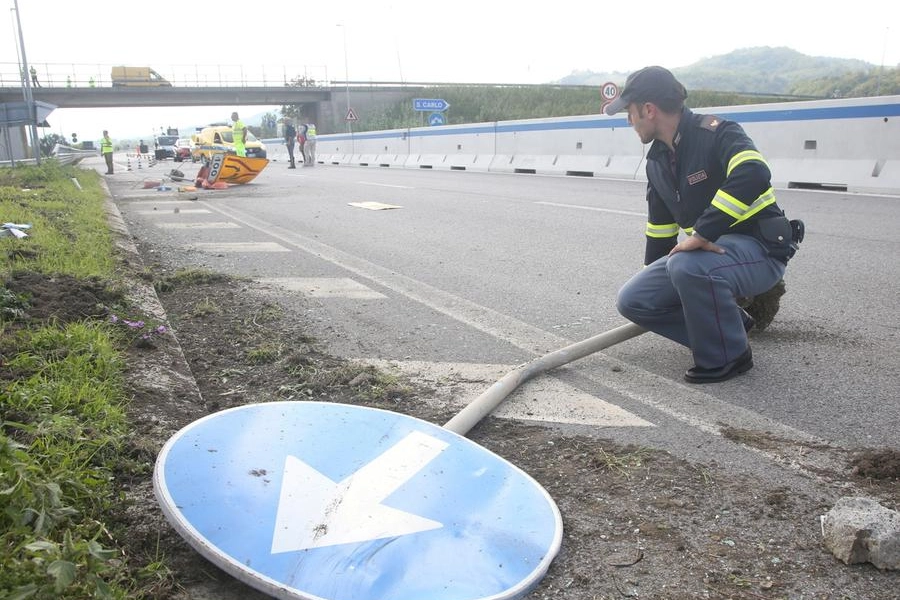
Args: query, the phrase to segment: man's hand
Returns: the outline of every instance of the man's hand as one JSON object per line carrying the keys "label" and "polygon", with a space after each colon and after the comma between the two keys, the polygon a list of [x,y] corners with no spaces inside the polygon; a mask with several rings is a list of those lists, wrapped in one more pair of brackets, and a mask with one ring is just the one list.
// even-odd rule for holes
{"label": "man's hand", "polygon": [[725,250],[712,242],[695,233],[687,237],[681,241],[669,252],[668,256],[671,256],[678,252],[698,250],[702,250],[724,254]]}

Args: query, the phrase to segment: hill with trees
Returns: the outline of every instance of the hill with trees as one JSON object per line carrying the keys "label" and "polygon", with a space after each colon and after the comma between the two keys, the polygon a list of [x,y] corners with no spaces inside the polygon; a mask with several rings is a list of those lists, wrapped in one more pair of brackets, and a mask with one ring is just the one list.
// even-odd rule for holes
{"label": "hill with trees", "polygon": [[[881,79],[881,95],[900,94],[900,79],[897,68],[886,68],[859,60],[809,56],[785,47],[757,47],[736,50],[727,54],[704,59],[690,65],[670,69],[689,90],[709,90],[770,95],[833,97],[836,89],[845,97],[876,95]],[[576,71],[555,83],[566,85],[601,85],[608,80],[622,84],[628,73],[595,73],[587,71]]]}

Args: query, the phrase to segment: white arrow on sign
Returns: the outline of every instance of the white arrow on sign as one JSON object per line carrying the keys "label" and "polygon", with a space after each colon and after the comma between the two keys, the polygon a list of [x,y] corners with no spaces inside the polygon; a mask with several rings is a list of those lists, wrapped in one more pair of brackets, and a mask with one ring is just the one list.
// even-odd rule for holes
{"label": "white arrow on sign", "polygon": [[290,456],[286,458],[271,550],[273,554],[405,535],[444,527],[442,523],[382,505],[382,501],[438,456],[449,444],[420,432],[412,432],[371,462],[337,484],[296,457]]}

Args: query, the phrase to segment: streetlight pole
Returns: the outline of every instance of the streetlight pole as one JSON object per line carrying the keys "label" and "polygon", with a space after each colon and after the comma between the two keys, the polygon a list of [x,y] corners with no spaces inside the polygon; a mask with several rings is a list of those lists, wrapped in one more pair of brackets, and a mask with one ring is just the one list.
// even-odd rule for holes
{"label": "streetlight pole", "polygon": [[36,106],[33,98],[30,73],[25,52],[25,48],[18,5],[18,1],[14,0],[14,7],[16,14],[16,20],[21,54],[23,87],[24,98],[26,106],[31,118],[30,126],[32,146],[32,152],[34,156],[36,165],[40,165],[40,148],[37,136],[37,119]]}
{"label": "streetlight pole", "polygon": [[345,63],[345,75],[346,97],[346,103],[347,111],[345,114],[345,119],[347,123],[348,133],[351,138],[351,153],[354,152],[352,132],[352,122],[349,118],[351,111],[349,77],[347,39],[347,29],[344,23],[336,25],[342,28],[343,34],[344,53]]}

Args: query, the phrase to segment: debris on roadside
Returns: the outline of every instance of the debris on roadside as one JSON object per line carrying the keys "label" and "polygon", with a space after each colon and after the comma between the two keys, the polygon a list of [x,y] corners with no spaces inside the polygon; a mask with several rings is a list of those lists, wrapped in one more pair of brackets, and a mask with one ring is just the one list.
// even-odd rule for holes
{"label": "debris on roadside", "polygon": [[0,237],[5,237],[12,236],[21,239],[29,236],[23,230],[31,228],[31,224],[19,224],[6,222],[0,225]]}
{"label": "debris on roadside", "polygon": [[853,564],[869,562],[879,569],[900,570],[900,513],[883,506],[876,501],[865,497],[842,497],[829,512],[822,517],[822,527],[825,546],[840,560],[846,564]]}

